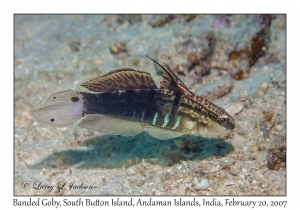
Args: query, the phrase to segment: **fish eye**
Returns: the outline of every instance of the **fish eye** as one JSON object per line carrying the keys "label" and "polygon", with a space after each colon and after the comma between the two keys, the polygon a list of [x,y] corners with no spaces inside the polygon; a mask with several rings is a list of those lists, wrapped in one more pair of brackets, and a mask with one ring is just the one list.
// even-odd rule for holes
{"label": "fish eye", "polygon": [[78,102],[79,100],[79,98],[77,97],[73,97],[70,99],[74,102]]}
{"label": "fish eye", "polygon": [[218,122],[221,124],[226,124],[227,122],[228,117],[227,116],[223,116],[218,118]]}
{"label": "fish eye", "polygon": [[56,99],[55,95],[53,98],[54,99]]}
{"label": "fish eye", "polygon": [[50,121],[53,122],[56,120],[53,118],[51,118]]}

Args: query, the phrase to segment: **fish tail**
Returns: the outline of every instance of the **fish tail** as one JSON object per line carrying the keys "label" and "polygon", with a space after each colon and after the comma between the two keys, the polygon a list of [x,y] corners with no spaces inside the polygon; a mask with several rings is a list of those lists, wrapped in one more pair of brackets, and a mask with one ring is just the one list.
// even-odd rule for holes
{"label": "fish tail", "polygon": [[72,90],[67,90],[65,91],[57,92],[50,96],[43,106],[44,107],[33,112],[33,116],[34,116],[39,120],[47,124],[55,127],[59,127],[67,125],[73,123],[82,117],[83,117],[84,103],[83,101],[84,97],[80,92]]}

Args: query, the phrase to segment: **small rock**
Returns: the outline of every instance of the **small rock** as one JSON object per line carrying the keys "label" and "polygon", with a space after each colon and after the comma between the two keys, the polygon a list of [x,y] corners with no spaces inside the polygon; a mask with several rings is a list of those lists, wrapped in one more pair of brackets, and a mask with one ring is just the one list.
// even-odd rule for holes
{"label": "small rock", "polygon": [[185,195],[185,194],[187,187],[186,186],[182,184],[182,185],[179,186],[178,193],[180,195]]}
{"label": "small rock", "polygon": [[269,83],[267,82],[263,82],[260,87],[264,92],[268,89]]}
{"label": "small rock", "polygon": [[264,151],[266,149],[264,145],[263,144],[259,144],[258,148],[260,152],[261,151]]}
{"label": "small rock", "polygon": [[263,111],[263,113],[265,120],[269,121],[273,121],[272,120],[274,117],[274,113],[275,115],[274,111],[270,110],[271,111]]}
{"label": "small rock", "polygon": [[81,41],[75,40],[71,41],[68,43],[68,44],[72,52],[76,52],[80,50],[80,48],[79,48],[81,43],[79,42]]}
{"label": "small rock", "polygon": [[252,152],[257,152],[258,151],[258,147],[257,146],[253,146],[252,148]]}
{"label": "small rock", "polygon": [[44,175],[46,173],[46,169],[44,167],[40,173],[42,175]]}
{"label": "small rock", "polygon": [[237,114],[242,111],[244,107],[244,103],[243,102],[239,102],[234,104],[233,105],[227,108],[226,109],[227,113],[228,111],[230,115],[231,113],[231,116],[233,116]]}
{"label": "small rock", "polygon": [[155,176],[154,178],[154,182],[157,184],[160,184],[162,182],[159,176]]}
{"label": "small rock", "polygon": [[126,44],[126,42],[124,41],[115,41],[110,47],[111,52],[114,54],[118,54],[122,52],[127,52],[128,50]]}
{"label": "small rock", "polygon": [[133,169],[129,168],[127,171],[127,175],[129,176],[135,174],[136,173]]}
{"label": "small rock", "polygon": [[194,152],[198,152],[199,148],[197,144],[192,142],[188,142],[187,144],[187,148],[191,151]]}
{"label": "small rock", "polygon": [[209,183],[207,179],[202,179],[199,184],[198,183],[195,187],[196,190],[202,190],[206,189],[209,185]]}
{"label": "small rock", "polygon": [[261,90],[257,90],[257,95],[255,95],[259,98],[263,96],[264,94],[265,93]]}
{"label": "small rock", "polygon": [[179,185],[183,183],[183,180],[181,179],[177,180],[176,181],[178,185]]}
{"label": "small rock", "polygon": [[285,127],[283,124],[279,124],[275,126],[275,129],[278,131],[282,131]]}
{"label": "small rock", "polygon": [[269,169],[278,171],[279,170],[285,170],[286,168],[286,147],[284,146],[278,146],[280,147],[271,148],[267,155],[267,166]]}
{"label": "small rock", "polygon": [[225,186],[234,185],[237,183],[233,180],[225,180],[224,182]]}
{"label": "small rock", "polygon": [[128,166],[132,166],[135,162],[135,159],[133,158],[128,158],[127,161]]}
{"label": "small rock", "polygon": [[157,158],[150,158],[146,160],[144,161],[146,161],[153,164],[157,164],[159,161],[159,159]]}
{"label": "small rock", "polygon": [[265,66],[264,65],[262,69],[265,71],[266,71],[270,68],[266,65]]}
{"label": "small rock", "polygon": [[244,136],[240,135],[236,132],[234,132],[234,136],[232,144],[234,143],[237,144],[241,144],[246,143],[246,138]]}
{"label": "small rock", "polygon": [[194,52],[190,52],[189,54],[188,52],[187,58],[190,63],[194,64],[198,64],[199,63],[199,59],[196,53]]}
{"label": "small rock", "polygon": [[103,156],[107,156],[111,155],[111,154],[113,151],[113,146],[111,145],[105,145],[105,147],[103,149]]}
{"label": "small rock", "polygon": [[175,139],[174,142],[177,147],[181,149],[184,149],[182,148],[186,147],[187,143],[187,139]]}
{"label": "small rock", "polygon": [[209,172],[212,173],[219,171],[221,168],[220,167],[222,166],[217,167],[219,166],[216,166],[211,168],[210,167]]}

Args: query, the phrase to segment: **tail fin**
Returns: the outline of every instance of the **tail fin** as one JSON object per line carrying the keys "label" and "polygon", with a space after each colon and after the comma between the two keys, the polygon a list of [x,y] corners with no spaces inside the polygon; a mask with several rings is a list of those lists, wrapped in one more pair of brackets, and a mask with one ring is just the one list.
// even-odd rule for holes
{"label": "tail fin", "polygon": [[84,105],[83,100],[83,96],[80,92],[72,90],[67,90],[65,91],[57,92],[50,96],[41,109],[34,111],[32,115],[42,122],[55,127],[59,127],[67,125],[73,123],[79,119],[83,116],[82,112],[83,112]]}

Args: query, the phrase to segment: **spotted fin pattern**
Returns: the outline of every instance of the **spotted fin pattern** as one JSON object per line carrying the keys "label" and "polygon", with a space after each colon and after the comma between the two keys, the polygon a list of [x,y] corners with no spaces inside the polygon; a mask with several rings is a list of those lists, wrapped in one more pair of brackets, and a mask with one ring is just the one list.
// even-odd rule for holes
{"label": "spotted fin pattern", "polygon": [[66,90],[68,91],[63,91],[52,94],[44,104],[42,108],[33,112],[33,115],[42,122],[55,127],[59,127],[64,126],[70,124],[83,117],[82,113],[84,109],[83,98],[82,94],[80,92],[72,90]]}

